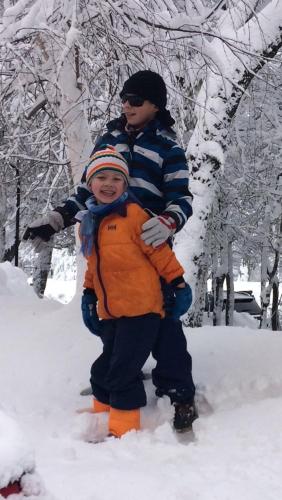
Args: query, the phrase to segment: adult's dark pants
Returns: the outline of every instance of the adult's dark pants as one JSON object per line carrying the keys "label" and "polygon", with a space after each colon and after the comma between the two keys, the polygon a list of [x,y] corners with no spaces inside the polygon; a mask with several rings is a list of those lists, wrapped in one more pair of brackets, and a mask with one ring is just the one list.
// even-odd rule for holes
{"label": "adult's dark pants", "polygon": [[152,372],[152,379],[156,389],[156,394],[159,396],[166,395],[170,397],[172,403],[192,403],[195,395],[195,387],[192,376],[192,360],[191,356],[187,350],[187,344],[180,320],[173,320],[171,317],[172,308],[174,303],[174,295],[172,287],[162,281],[162,287],[166,317],[160,321],[160,329],[152,353],[157,363]]}
{"label": "adult's dark pants", "polygon": [[142,379],[141,372],[142,368],[153,349],[160,329],[160,316],[154,313],[131,318],[127,317],[111,320],[104,320],[102,336],[103,342],[103,352],[93,364],[91,370],[91,378],[90,380],[94,397],[101,402],[109,405],[114,408],[122,410],[131,410],[139,408],[146,405],[146,395]]}

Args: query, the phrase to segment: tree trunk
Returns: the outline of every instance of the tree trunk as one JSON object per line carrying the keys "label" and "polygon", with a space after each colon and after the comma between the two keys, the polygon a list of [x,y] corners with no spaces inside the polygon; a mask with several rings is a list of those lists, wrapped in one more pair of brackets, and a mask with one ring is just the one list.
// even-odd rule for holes
{"label": "tree trunk", "polygon": [[[267,263],[268,247],[267,242],[265,236],[265,239],[262,250],[261,263],[261,311],[260,328],[263,329],[267,328],[267,309],[269,302],[267,298],[267,288],[266,284],[267,280]],[[268,230],[265,231],[268,232]]]}
{"label": "tree trunk", "polygon": [[15,232],[15,253],[14,262],[16,267],[18,267],[19,261],[19,256],[20,234],[20,216],[21,194],[21,186],[20,171],[17,164],[17,167],[15,167],[16,171],[16,211]]}
{"label": "tree trunk", "polygon": [[36,263],[35,268],[33,274],[33,287],[35,292],[39,298],[43,298],[47,282],[48,276],[51,266],[53,246],[50,243],[44,250],[38,254]]}
{"label": "tree trunk", "polygon": [[[73,179],[75,187],[80,182],[84,167],[88,163],[93,147],[91,136],[83,104],[81,86],[78,82],[79,76],[79,50],[74,46],[65,57],[59,76],[58,83],[61,90],[62,96],[60,107],[60,112],[64,126],[66,137],[67,154],[70,161]],[[80,289],[85,269],[84,259],[79,258],[80,246],[80,241],[76,230],[77,275],[77,293]]]}
{"label": "tree trunk", "polygon": [[5,256],[5,245],[6,241],[5,234],[6,209],[6,194],[5,189],[1,181],[0,186],[0,262],[6,261]]}
{"label": "tree trunk", "polygon": [[272,309],[271,322],[272,330],[275,331],[280,330],[279,311],[278,307],[279,305],[279,284],[278,280],[274,280],[272,287]]}
{"label": "tree trunk", "polygon": [[9,249],[5,249],[3,259],[4,263],[5,261],[12,262],[14,260],[16,252],[16,244],[14,241],[14,243]]}
{"label": "tree trunk", "polygon": [[213,326],[221,325],[222,323],[223,298],[223,286],[225,279],[225,275],[221,275],[216,277],[215,281],[214,300],[213,321]]}
{"label": "tree trunk", "polygon": [[[184,319],[184,324],[187,326],[192,324],[194,328],[202,326],[203,322],[203,317],[205,309],[206,301],[207,282],[209,266],[208,265],[208,251],[205,250],[202,261],[201,265],[199,268],[197,283],[197,287],[193,289],[193,296],[194,306],[191,316],[188,312],[187,318]],[[207,241],[204,247],[206,248]]]}
{"label": "tree trunk", "polygon": [[234,287],[233,264],[232,242],[228,241],[228,270],[226,276],[226,300],[225,321],[226,326],[233,326],[234,312]]}

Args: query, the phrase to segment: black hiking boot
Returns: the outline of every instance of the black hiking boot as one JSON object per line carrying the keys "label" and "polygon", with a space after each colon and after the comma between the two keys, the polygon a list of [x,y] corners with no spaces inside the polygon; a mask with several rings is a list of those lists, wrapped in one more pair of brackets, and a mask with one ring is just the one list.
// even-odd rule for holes
{"label": "black hiking boot", "polygon": [[198,414],[194,403],[174,403],[175,411],[173,423],[174,429],[179,433],[191,431],[193,422],[198,418]]}

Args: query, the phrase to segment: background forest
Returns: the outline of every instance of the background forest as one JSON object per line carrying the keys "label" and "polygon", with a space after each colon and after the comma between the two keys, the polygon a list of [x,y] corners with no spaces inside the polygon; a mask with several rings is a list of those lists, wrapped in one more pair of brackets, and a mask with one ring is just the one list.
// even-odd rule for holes
{"label": "background forest", "polygon": [[[234,303],[234,277],[239,276],[242,265],[247,266],[250,280],[261,281],[262,328],[279,329],[279,275],[281,279],[282,201],[282,87],[281,66],[282,0],[130,0],[125,2],[121,0],[5,0],[0,3],[0,35],[0,262],[10,261],[34,276],[34,285],[39,296],[43,293],[52,255],[52,248],[45,255],[35,256],[29,246],[20,243],[23,232],[28,222],[54,208],[75,189],[96,139],[103,130],[106,122],[120,113],[119,91],[124,80],[136,70],[149,68],[162,74],[169,89],[169,107],[175,120],[178,139],[187,152],[194,203],[194,215],[176,238],[175,247],[185,266],[187,277],[194,290],[194,306],[186,321],[192,326],[202,325],[207,279],[211,278],[215,303],[214,324],[220,323],[223,296],[222,291],[225,280],[228,288],[226,322],[231,325]],[[52,246],[75,253],[75,239],[73,229],[56,236]]]}

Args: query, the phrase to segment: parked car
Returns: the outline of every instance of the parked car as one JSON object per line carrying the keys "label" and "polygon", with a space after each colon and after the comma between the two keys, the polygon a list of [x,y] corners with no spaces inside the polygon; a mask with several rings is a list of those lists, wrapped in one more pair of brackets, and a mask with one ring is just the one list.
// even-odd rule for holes
{"label": "parked car", "polygon": [[[251,289],[247,291],[234,291],[234,310],[240,313],[245,312],[251,315],[257,319],[260,319],[261,309],[256,300]],[[206,295],[206,299],[205,310],[208,311],[213,311],[214,305],[214,301],[212,293],[208,292]],[[226,299],[226,291],[223,291],[223,310],[225,309]]]}

